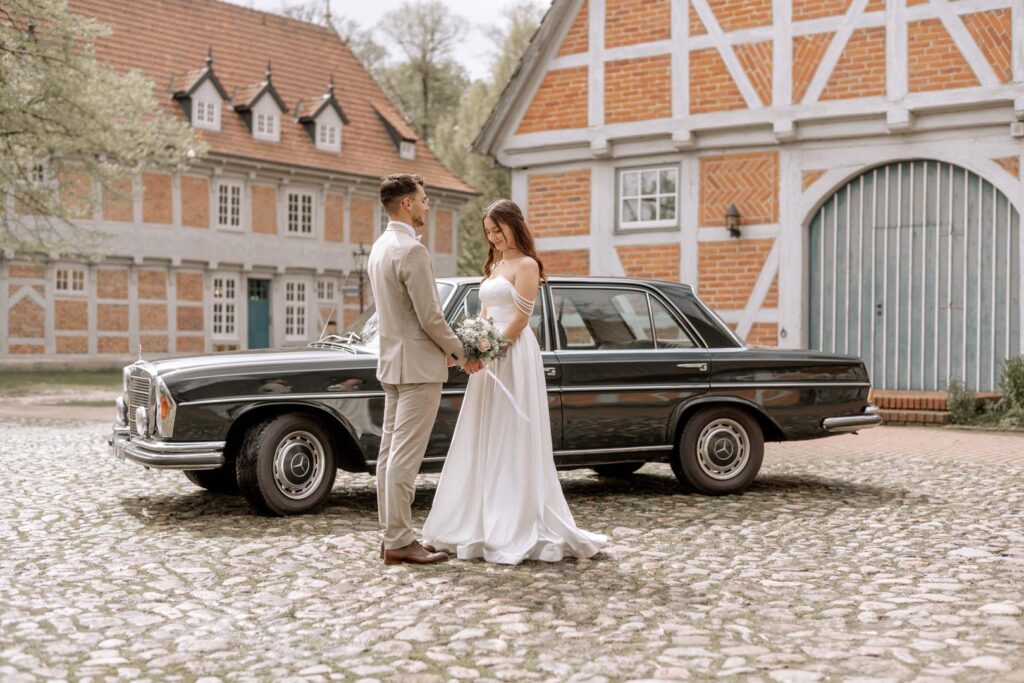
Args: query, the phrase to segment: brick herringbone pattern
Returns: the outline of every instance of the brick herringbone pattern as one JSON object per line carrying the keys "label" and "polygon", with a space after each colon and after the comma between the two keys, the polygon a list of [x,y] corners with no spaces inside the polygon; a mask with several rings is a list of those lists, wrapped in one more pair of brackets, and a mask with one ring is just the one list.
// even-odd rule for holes
{"label": "brick herringbone pattern", "polygon": [[910,92],[932,91],[975,86],[980,83],[968,63],[939,19],[924,20],[908,24],[908,86]]}
{"label": "brick herringbone pattern", "polygon": [[821,95],[820,100],[830,100],[885,95],[886,62],[886,27],[860,29],[854,31],[834,68],[827,84]]}
{"label": "brick herringbone pattern", "polygon": [[772,105],[772,74],[773,48],[771,40],[763,42],[735,46],[736,53],[739,60],[755,88],[762,103],[766,106]]}
{"label": "brick herringbone pattern", "polygon": [[823,57],[834,34],[830,33],[794,37],[793,68],[792,84],[793,88],[793,103],[800,103]]}
{"label": "brick herringbone pattern", "polygon": [[802,176],[802,188],[805,190],[826,172],[823,170],[809,170],[807,171],[803,171]]}
{"label": "brick herringbone pattern", "polygon": [[585,52],[588,50],[588,33],[589,15],[588,0],[584,1],[576,17],[568,31],[558,51],[557,57]]}
{"label": "brick herringbone pattern", "polygon": [[1020,160],[1019,156],[1011,156],[1009,157],[997,158],[993,160],[1004,168],[1008,172],[1015,177],[1019,178],[1020,174]]}
{"label": "brick herringbone pattern", "polygon": [[703,157],[700,161],[701,226],[725,226],[725,214],[730,203],[735,203],[741,214],[744,225],[778,222],[778,153],[772,152]]}
{"label": "brick herringbone pattern", "polygon": [[1011,35],[1011,13],[1009,9],[999,9],[986,12],[981,12],[965,15],[961,17],[970,33],[992,66],[1001,82],[1008,83],[1012,80],[1011,51],[1012,40]]}

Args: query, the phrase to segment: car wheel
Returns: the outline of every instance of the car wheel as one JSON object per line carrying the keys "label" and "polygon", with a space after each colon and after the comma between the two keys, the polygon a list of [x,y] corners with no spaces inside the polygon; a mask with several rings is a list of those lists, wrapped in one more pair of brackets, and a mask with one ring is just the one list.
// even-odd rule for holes
{"label": "car wheel", "polygon": [[632,474],[641,468],[646,463],[617,463],[612,464],[596,466],[592,468],[597,474],[603,477],[610,477],[617,478],[626,477]]}
{"label": "car wheel", "polygon": [[271,418],[250,428],[243,440],[237,459],[237,479],[240,490],[250,504],[260,513],[272,515],[293,515],[313,511],[324,502],[332,489],[336,473],[336,459],[330,434],[318,420],[306,414],[292,413]]}
{"label": "car wheel", "polygon": [[739,408],[719,406],[702,409],[691,417],[684,428],[671,462],[674,474],[685,487],[707,495],[721,495],[742,493],[753,482],[762,464],[764,445],[763,434],[757,421],[747,412]]}
{"label": "car wheel", "polygon": [[233,461],[226,461],[222,467],[211,470],[192,470],[184,472],[185,476],[195,485],[211,492],[227,494],[239,494],[236,472]]}

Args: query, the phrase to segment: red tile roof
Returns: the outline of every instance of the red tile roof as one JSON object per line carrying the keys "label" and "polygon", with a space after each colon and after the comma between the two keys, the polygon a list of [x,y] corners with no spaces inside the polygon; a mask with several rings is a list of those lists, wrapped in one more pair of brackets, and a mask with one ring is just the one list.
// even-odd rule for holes
{"label": "red tile roof", "polygon": [[[332,76],[336,84],[335,95],[350,122],[344,128],[342,154],[317,150],[303,127],[289,114],[283,117],[280,143],[255,141],[241,116],[225,101],[220,131],[197,131],[214,153],[374,178],[393,173],[407,172],[423,174],[429,186],[469,193],[476,191],[445,167],[390,104],[381,89],[332,29],[213,0],[69,0],[71,11],[93,17],[112,28],[112,34],[97,44],[97,56],[122,69],[138,68],[153,80],[157,95],[169,115],[185,116],[170,92],[198,77],[212,45],[214,74],[228,93],[262,82],[268,62],[273,64],[273,85],[290,110],[299,102],[323,95]],[[417,140],[416,160],[402,160],[379,116],[379,110],[397,127]]]}

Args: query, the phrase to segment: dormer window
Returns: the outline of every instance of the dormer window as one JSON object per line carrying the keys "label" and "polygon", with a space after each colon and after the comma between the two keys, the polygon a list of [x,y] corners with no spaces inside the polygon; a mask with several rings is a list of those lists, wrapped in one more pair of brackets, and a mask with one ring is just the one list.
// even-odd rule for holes
{"label": "dormer window", "polygon": [[316,148],[323,151],[337,153],[341,152],[342,136],[342,131],[348,120],[336,99],[334,93],[335,86],[332,79],[329,83],[327,91],[324,95],[308,100],[300,100],[295,106],[296,120],[305,127]]}
{"label": "dormer window", "polygon": [[176,77],[172,86],[173,97],[180,102],[193,127],[200,129],[219,131],[221,122],[221,104],[228,96],[213,71],[212,51],[207,57],[205,68],[186,73],[183,77]]}
{"label": "dormer window", "polygon": [[271,68],[268,63],[264,81],[235,90],[232,98],[235,110],[241,113],[254,138],[262,141],[279,142],[281,133],[280,118],[288,109],[273,86]]}
{"label": "dormer window", "polygon": [[373,106],[393,143],[401,159],[414,160],[416,155],[416,144],[418,140],[418,136],[411,126],[396,112],[387,104],[380,102],[374,102]]}

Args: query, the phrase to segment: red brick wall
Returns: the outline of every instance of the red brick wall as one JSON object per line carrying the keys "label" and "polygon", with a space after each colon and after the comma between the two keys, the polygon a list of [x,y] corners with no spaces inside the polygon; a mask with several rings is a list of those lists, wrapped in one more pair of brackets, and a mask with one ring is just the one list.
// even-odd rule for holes
{"label": "red brick wall", "polygon": [[205,340],[203,337],[191,336],[178,336],[176,339],[176,351],[180,353],[203,353],[205,350]]}
{"label": "red brick wall", "polygon": [[1009,9],[999,9],[993,11],[973,13],[961,16],[967,28],[994,69],[1001,82],[1008,83],[1012,80],[1011,49],[1012,42],[1011,31],[1011,13]]}
{"label": "red brick wall", "polygon": [[578,13],[567,33],[558,51],[557,56],[561,56],[586,52],[588,49],[588,35],[589,15],[588,0],[584,0]]}
{"label": "red brick wall", "polygon": [[325,197],[325,240],[331,242],[340,242],[344,240],[344,196],[336,193],[327,193]]}
{"label": "red brick wall", "polygon": [[690,111],[694,114],[730,110],[746,108],[746,103],[716,48],[709,48],[690,52]]}
{"label": "red brick wall", "polygon": [[778,327],[777,323],[754,323],[747,335],[744,341],[748,344],[753,345],[768,346],[775,347],[778,343]]}
{"label": "red brick wall", "polygon": [[44,345],[28,344],[9,344],[9,350],[10,354],[42,354],[46,351]]}
{"label": "red brick wall", "polygon": [[668,39],[671,37],[671,7],[670,0],[607,0],[605,12],[605,47],[609,48]]}
{"label": "red brick wall", "polygon": [[209,228],[209,213],[210,191],[208,178],[184,175],[180,177],[181,197],[181,218],[183,226],[202,228]]}
{"label": "red brick wall", "polygon": [[83,299],[55,299],[55,315],[54,328],[61,331],[67,330],[84,331],[88,330],[88,302]]}
{"label": "red brick wall", "polygon": [[84,354],[88,353],[88,338],[84,336],[55,336],[56,353],[61,354]]}
{"label": "red brick wall", "polygon": [[167,353],[169,348],[167,335],[141,335],[139,340],[145,354],[152,353]]}
{"label": "red brick wall", "polygon": [[62,200],[70,212],[71,217],[83,219],[92,217],[93,187],[91,179],[83,173],[66,170],[60,172],[59,181]]}
{"label": "red brick wall", "polygon": [[550,130],[584,128],[588,125],[588,68],[584,66],[550,71],[545,76],[531,102],[516,132],[520,134]]}
{"label": "red brick wall", "polygon": [[127,304],[97,304],[97,329],[101,331],[123,332],[127,332],[129,328],[129,312]]}
{"label": "red brick wall", "polygon": [[808,170],[802,172],[802,189],[806,190],[811,185],[826,172],[823,170]]}
{"label": "red brick wall", "polygon": [[360,243],[368,245],[374,241],[375,235],[375,225],[374,212],[376,200],[366,197],[355,196],[351,198],[350,215],[351,226],[350,224],[351,241],[356,244]]}
{"label": "red brick wall", "polygon": [[103,219],[111,221],[130,222],[134,220],[132,192],[132,185],[131,180],[126,178],[113,183],[111,187],[103,192],[102,211]]}
{"label": "red brick wall", "polygon": [[252,228],[254,233],[265,234],[277,234],[277,192],[274,186],[253,184],[251,188],[252,220]]}
{"label": "red brick wall", "polygon": [[700,226],[724,226],[726,212],[730,203],[735,203],[741,215],[741,224],[746,225],[778,222],[778,171],[779,161],[777,152],[765,152],[702,157],[700,161]]}
{"label": "red brick wall", "polygon": [[771,40],[759,43],[745,44],[735,46],[737,57],[753,85],[762,103],[767,106],[772,105],[772,76],[773,46]]}
{"label": "red brick wall", "polygon": [[195,272],[176,272],[175,276],[177,301],[196,301],[200,302],[204,300],[204,278],[203,273]]}
{"label": "red brick wall", "polygon": [[793,74],[792,81],[793,103],[800,103],[834,35],[833,33],[822,33],[795,37],[793,43],[793,60],[792,64]]}
{"label": "red brick wall", "polygon": [[764,264],[765,259],[773,244],[772,238],[764,240],[732,240],[721,242],[702,242],[699,246],[699,289],[701,298],[712,308],[731,309],[741,309],[745,306]]}
{"label": "red brick wall", "polygon": [[671,55],[656,56],[607,62],[605,66],[605,122],[612,123],[671,118]]}
{"label": "red brick wall", "polygon": [[8,332],[10,337],[31,338],[43,338],[45,334],[45,309],[29,296],[25,296],[10,308],[8,322]]}
{"label": "red brick wall", "polygon": [[101,299],[128,299],[129,271],[124,268],[100,268],[96,270],[97,284],[97,297]]}
{"label": "red brick wall", "polygon": [[26,264],[11,264],[8,271],[10,279],[41,279],[45,278],[46,274],[45,268],[41,266]]}
{"label": "red brick wall", "polygon": [[[736,0],[708,0],[708,4],[722,30],[727,32],[762,26],[770,26],[772,22],[772,7],[771,0],[744,0],[740,2]],[[700,20],[696,15],[696,11],[691,6],[691,34],[699,34],[707,32]]]}
{"label": "red brick wall", "polygon": [[138,298],[143,300],[150,299],[166,300],[167,296],[167,271],[148,269],[140,269],[137,273]]}
{"label": "red brick wall", "polygon": [[908,23],[908,87],[910,92],[918,92],[976,86],[979,82],[964,57],[939,19],[924,20]]}
{"label": "red brick wall", "polygon": [[1009,173],[1018,179],[1020,176],[1020,156],[1009,156],[1011,157],[1006,157],[994,159],[994,161],[1004,168]]}
{"label": "red brick wall", "polygon": [[590,218],[591,182],[589,169],[559,173],[532,174],[528,179],[528,222],[531,231],[535,237],[541,237],[588,234],[590,230]]}
{"label": "red brick wall", "polygon": [[885,27],[878,27],[855,30],[837,63],[821,95],[820,100],[832,100],[883,95],[885,94],[886,63]]}
{"label": "red brick wall", "polygon": [[453,242],[454,216],[452,211],[440,209],[435,213],[435,241],[433,247],[434,250],[440,253],[448,254],[452,253]]}
{"label": "red brick wall", "polygon": [[139,305],[139,329],[145,331],[163,331],[168,329],[167,307],[165,304],[159,304],[143,303]]}
{"label": "red brick wall", "polygon": [[129,352],[129,341],[128,337],[97,337],[97,349],[99,353],[124,354]]}
{"label": "red brick wall", "polygon": [[173,222],[173,207],[172,178],[169,174],[159,173],[142,173],[142,221],[148,223],[161,223],[168,224]]}
{"label": "red brick wall", "polygon": [[831,16],[835,16],[845,14],[848,9],[850,4],[850,0],[792,0],[792,19],[794,22]]}
{"label": "red brick wall", "polygon": [[539,251],[538,255],[543,263],[547,276],[560,275],[589,275],[589,250],[585,249],[577,250],[561,250]]}
{"label": "red brick wall", "polygon": [[203,307],[199,306],[177,306],[176,311],[176,322],[178,331],[203,332]]}
{"label": "red brick wall", "polygon": [[615,247],[627,277],[662,279],[675,282],[679,281],[680,246],[678,242],[673,244],[620,246]]}

